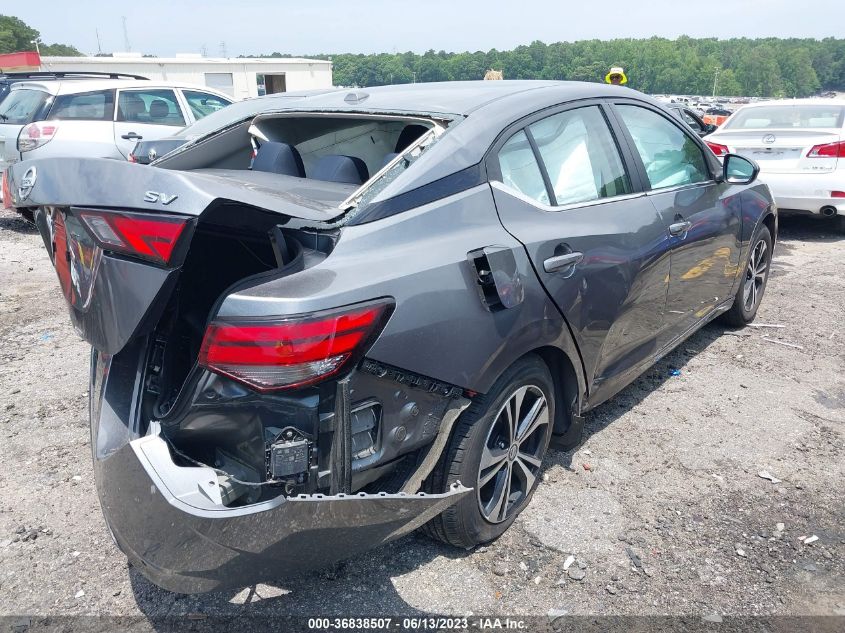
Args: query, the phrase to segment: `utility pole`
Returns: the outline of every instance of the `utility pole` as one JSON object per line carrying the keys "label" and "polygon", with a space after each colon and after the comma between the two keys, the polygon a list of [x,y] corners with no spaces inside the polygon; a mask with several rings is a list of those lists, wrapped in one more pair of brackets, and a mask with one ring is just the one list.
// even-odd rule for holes
{"label": "utility pole", "polygon": [[220,51],[221,57],[226,58],[227,58],[227,49],[226,42],[221,40],[220,45]]}
{"label": "utility pole", "polygon": [[122,16],[122,23],[124,39],[124,47],[127,52],[131,52],[131,45],[129,39],[127,25],[127,18],[124,16]]}
{"label": "utility pole", "polygon": [[99,35],[98,29],[95,28],[95,32],[97,41],[98,51],[98,55],[102,55],[101,43]]}
{"label": "utility pole", "polygon": [[30,41],[35,44],[37,55],[38,53],[39,59],[40,57],[40,51],[38,38],[34,39]]}
{"label": "utility pole", "polygon": [[717,84],[718,77],[720,72],[720,68],[715,66],[714,70],[715,72],[714,76],[714,80],[712,96],[714,97],[716,96]]}

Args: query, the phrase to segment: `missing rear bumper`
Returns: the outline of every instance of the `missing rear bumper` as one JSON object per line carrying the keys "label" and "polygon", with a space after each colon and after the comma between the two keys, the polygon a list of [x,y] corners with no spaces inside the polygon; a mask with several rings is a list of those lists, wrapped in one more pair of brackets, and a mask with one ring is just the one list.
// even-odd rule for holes
{"label": "missing rear bumper", "polygon": [[105,518],[118,544],[132,562],[149,580],[168,590],[184,593],[196,593],[248,585],[323,567],[409,533],[460,500],[470,489],[457,484],[444,494],[374,494],[302,495],[277,499],[232,509],[223,505],[214,469],[178,466],[172,461],[165,441],[157,435],[149,435],[130,442],[105,459],[96,461],[98,486]]}

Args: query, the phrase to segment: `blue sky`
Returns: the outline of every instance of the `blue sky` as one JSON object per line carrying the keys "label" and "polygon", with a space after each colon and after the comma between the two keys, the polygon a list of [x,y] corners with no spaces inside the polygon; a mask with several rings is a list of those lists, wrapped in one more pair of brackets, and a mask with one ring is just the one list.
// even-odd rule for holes
{"label": "blue sky", "polygon": [[814,0],[809,4],[791,0],[576,0],[522,0],[503,2],[492,0],[422,0],[412,3],[395,0],[145,0],[141,1],[41,0],[25,3],[5,2],[0,12],[14,14],[41,32],[43,41],[69,43],[87,53],[97,53],[95,29],[99,31],[103,52],[125,50],[121,16],[126,16],[131,50],[163,56],[179,53],[198,53],[204,46],[209,56],[219,56],[224,45],[229,56],[276,51],[307,55],[322,52],[377,52],[443,50],[451,51],[505,49],[537,39],[547,42],[600,38],[665,36],[672,38],[685,34],[695,37],[811,37],[842,36],[845,19],[845,0]]}

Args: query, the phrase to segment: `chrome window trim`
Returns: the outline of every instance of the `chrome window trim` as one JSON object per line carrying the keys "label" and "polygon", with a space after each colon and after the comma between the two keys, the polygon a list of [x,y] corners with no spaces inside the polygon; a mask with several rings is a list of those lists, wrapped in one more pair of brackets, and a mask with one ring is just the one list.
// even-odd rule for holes
{"label": "chrome window trim", "polygon": [[710,179],[710,180],[693,183],[689,183],[656,189],[650,189],[644,193],[648,196],[671,192],[675,192],[683,190],[689,190],[701,187],[714,185],[719,183],[714,179]]}
{"label": "chrome window trim", "polygon": [[634,199],[647,196],[649,192],[641,191],[609,197],[599,198],[582,202],[554,206],[544,204],[517,190],[512,188],[497,180],[490,180],[490,186],[532,205],[542,211],[551,213],[556,212],[561,212],[588,207],[598,206],[602,204]]}

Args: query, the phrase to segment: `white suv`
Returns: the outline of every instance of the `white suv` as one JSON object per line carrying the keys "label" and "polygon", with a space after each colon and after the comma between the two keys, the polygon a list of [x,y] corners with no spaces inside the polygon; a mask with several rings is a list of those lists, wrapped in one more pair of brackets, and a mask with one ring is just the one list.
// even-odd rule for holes
{"label": "white suv", "polygon": [[13,162],[33,158],[64,156],[127,159],[138,140],[152,140],[171,135],[177,130],[231,103],[232,98],[222,93],[199,86],[142,80],[95,79],[66,81],[31,81],[16,83],[0,105],[0,171]]}

